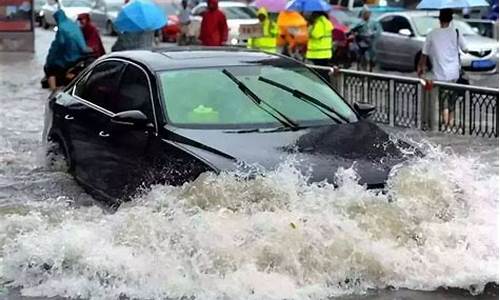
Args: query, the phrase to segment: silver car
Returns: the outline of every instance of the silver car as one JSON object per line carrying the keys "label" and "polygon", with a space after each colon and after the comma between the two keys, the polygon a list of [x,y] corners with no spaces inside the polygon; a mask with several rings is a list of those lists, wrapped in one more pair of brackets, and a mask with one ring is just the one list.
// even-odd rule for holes
{"label": "silver car", "polygon": [[[426,35],[435,28],[439,27],[438,12],[414,11],[403,11],[383,14],[377,18],[383,28],[383,32],[374,45],[377,56],[377,61],[382,68],[386,68],[395,69],[403,71],[411,71],[415,70],[425,41]],[[464,37],[468,53],[460,52],[462,68],[467,71],[480,72],[495,72],[498,64],[498,42],[493,39],[481,36],[466,23],[459,19],[455,19],[452,24]]]}
{"label": "silver car", "polygon": [[115,35],[114,22],[119,12],[124,4],[124,0],[97,0],[93,2],[92,9],[90,15],[92,21],[104,34],[109,35]]}

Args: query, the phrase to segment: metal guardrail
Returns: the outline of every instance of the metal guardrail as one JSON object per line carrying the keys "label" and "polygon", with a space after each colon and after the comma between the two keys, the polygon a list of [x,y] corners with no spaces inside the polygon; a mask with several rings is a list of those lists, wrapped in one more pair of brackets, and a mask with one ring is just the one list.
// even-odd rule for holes
{"label": "metal guardrail", "polygon": [[[451,134],[470,135],[486,137],[498,137],[499,119],[499,109],[498,105],[499,95],[498,89],[442,82],[432,82],[417,78],[326,67],[312,65],[308,67],[325,72],[329,72],[332,85],[345,100],[351,104],[357,101],[373,104],[377,109],[372,118],[375,122],[386,124],[391,126],[445,132]],[[449,120],[445,125],[444,112],[447,108]]]}

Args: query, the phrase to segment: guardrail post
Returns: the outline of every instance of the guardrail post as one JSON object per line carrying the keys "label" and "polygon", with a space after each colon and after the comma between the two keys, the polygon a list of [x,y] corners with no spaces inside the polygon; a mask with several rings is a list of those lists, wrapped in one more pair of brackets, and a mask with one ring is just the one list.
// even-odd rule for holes
{"label": "guardrail post", "polygon": [[432,81],[427,81],[426,86],[426,92],[428,100],[428,115],[429,129],[433,131],[439,131],[439,122],[440,118],[439,103],[439,88],[433,85]]}
{"label": "guardrail post", "polygon": [[388,100],[389,108],[389,125],[393,127],[394,127],[395,121],[395,115],[396,95],[395,97],[396,92],[394,86],[395,88],[395,83],[394,79],[391,79],[389,82],[389,102]]}
{"label": "guardrail post", "polygon": [[431,113],[432,109],[431,108],[432,99],[431,94],[432,96],[432,89],[431,91],[432,86],[427,84],[427,80],[424,85],[420,85],[420,88],[419,88],[422,101],[421,102],[421,117],[420,115],[421,122],[421,126],[422,130],[428,131],[432,130]]}

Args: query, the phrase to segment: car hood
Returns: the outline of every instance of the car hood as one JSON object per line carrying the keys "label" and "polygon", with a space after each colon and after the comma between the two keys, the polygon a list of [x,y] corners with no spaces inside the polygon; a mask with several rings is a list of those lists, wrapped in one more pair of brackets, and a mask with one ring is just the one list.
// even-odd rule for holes
{"label": "car hood", "polygon": [[463,37],[468,51],[483,51],[490,50],[498,48],[498,41],[495,40],[490,38],[478,35],[467,35]]}
{"label": "car hood", "polygon": [[[335,184],[335,174],[340,167],[347,168],[353,167],[358,173],[360,183],[373,187],[382,187],[385,182],[392,167],[404,161],[404,156],[398,145],[391,141],[388,135],[373,123],[366,121],[362,121],[354,123],[309,128],[296,131],[266,132],[240,133],[218,130],[206,130],[167,128],[167,142],[172,143],[198,157],[217,170],[231,170],[236,167],[235,160],[249,164],[256,164],[268,170],[273,170],[285,161],[291,154],[299,162],[296,166],[313,181],[317,182],[325,180]],[[410,147],[406,144],[397,142],[405,147]]]}

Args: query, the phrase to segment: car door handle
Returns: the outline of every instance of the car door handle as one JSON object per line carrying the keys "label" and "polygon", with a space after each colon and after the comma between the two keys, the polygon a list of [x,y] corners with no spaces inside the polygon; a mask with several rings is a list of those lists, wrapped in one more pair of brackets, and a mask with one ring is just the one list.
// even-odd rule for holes
{"label": "car door handle", "polygon": [[110,136],[110,134],[105,132],[106,131],[100,131],[99,134],[100,137],[102,137],[106,138]]}
{"label": "car door handle", "polygon": [[66,115],[65,115],[64,119],[67,120],[74,120],[74,117],[68,114]]}

